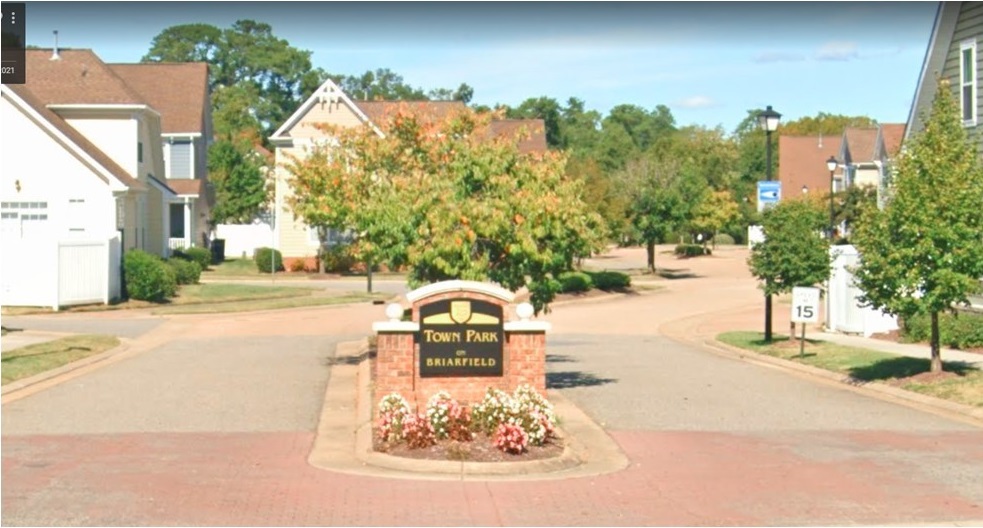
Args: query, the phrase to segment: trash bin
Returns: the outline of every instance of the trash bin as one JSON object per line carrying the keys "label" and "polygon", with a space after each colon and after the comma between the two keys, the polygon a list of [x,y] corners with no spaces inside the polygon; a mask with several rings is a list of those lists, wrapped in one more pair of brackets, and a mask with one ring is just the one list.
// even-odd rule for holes
{"label": "trash bin", "polygon": [[211,243],[211,258],[212,264],[218,265],[224,261],[225,243],[225,239],[213,239]]}

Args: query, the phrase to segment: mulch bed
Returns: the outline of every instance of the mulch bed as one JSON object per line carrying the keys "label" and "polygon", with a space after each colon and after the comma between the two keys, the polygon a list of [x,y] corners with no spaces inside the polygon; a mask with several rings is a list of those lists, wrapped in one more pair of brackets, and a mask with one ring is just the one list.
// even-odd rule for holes
{"label": "mulch bed", "polygon": [[405,443],[391,444],[374,438],[374,447],[375,451],[398,457],[427,460],[453,460],[471,462],[517,462],[547,459],[557,457],[562,454],[564,447],[561,439],[555,438],[541,446],[530,446],[525,453],[517,455],[508,454],[494,447],[489,437],[485,435],[477,435],[472,442],[462,442],[447,440],[440,440],[432,447],[420,449],[411,449]]}

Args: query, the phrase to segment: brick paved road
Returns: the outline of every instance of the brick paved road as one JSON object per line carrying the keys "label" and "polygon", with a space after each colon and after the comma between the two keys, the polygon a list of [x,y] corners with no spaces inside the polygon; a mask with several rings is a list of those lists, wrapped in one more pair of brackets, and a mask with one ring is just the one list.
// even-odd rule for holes
{"label": "brick paved road", "polygon": [[379,479],[331,473],[307,465],[317,411],[326,382],[332,343],[362,332],[383,311],[379,306],[171,319],[177,335],[167,344],[2,407],[2,524],[7,525],[798,525],[918,523],[983,519],[983,432],[972,427],[785,373],[728,359],[667,338],[712,333],[724,322],[747,324],[746,318],[728,316],[702,322],[697,313],[743,311],[759,298],[741,265],[741,254],[672,263],[698,277],[668,281],[668,291],[620,302],[560,307],[551,315],[556,331],[550,341],[550,382],[605,426],[631,460],[629,469],[605,476],[545,482],[460,483]]}

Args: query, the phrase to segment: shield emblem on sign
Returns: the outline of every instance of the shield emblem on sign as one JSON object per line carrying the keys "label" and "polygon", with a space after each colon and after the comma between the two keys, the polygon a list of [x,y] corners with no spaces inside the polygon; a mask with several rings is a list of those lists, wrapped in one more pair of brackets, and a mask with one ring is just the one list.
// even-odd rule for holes
{"label": "shield emblem on sign", "polygon": [[465,324],[471,317],[471,301],[452,301],[450,307],[450,316],[453,321],[459,324]]}

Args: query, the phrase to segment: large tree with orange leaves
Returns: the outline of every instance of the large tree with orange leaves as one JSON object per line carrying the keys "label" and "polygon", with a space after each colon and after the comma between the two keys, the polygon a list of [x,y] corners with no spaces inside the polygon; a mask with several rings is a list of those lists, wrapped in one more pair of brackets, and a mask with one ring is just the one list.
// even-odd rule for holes
{"label": "large tree with orange leaves", "polygon": [[400,109],[374,129],[370,127],[325,129],[334,140],[313,149],[302,159],[294,159],[288,164],[294,193],[290,204],[296,214],[310,224],[350,230],[355,234],[353,253],[364,262],[408,266],[411,287],[448,279],[491,280],[514,292],[527,286],[537,311],[545,309],[557,292],[556,275],[573,267],[574,260],[599,249],[602,220],[582,199],[582,183],[565,176],[566,157],[556,152],[522,153],[518,147],[519,137],[493,135],[488,127],[493,115],[464,110],[445,119],[432,119]]}

